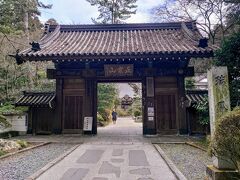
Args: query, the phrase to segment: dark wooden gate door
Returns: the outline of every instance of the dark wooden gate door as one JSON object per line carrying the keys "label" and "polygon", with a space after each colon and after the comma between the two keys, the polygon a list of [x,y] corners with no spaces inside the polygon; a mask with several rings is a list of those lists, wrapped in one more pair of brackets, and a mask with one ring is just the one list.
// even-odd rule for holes
{"label": "dark wooden gate door", "polygon": [[33,108],[33,120],[35,121],[36,125],[36,134],[50,134],[52,130],[52,122],[54,118],[54,113],[53,111],[48,109],[49,108]]}
{"label": "dark wooden gate door", "polygon": [[63,122],[64,132],[67,133],[81,133],[82,128],[83,124],[82,125],[83,119],[83,96],[69,95],[65,95],[64,98],[64,113],[63,117],[64,121]]}
{"label": "dark wooden gate door", "polygon": [[156,117],[157,121],[156,121],[158,133],[163,134],[167,134],[171,133],[175,134],[177,131],[177,124],[176,117],[177,119],[176,112],[176,95],[174,94],[160,94],[156,96]]}
{"label": "dark wooden gate door", "polygon": [[85,85],[85,81],[82,79],[64,79],[64,82],[63,87],[64,85],[63,94],[63,123],[62,121],[63,127],[63,133],[82,133],[83,122],[84,104]]}

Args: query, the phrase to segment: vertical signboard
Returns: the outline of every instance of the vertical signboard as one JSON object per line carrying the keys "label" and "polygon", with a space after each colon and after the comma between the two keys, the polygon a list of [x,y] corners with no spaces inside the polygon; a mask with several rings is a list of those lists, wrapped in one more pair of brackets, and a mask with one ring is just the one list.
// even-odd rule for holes
{"label": "vertical signboard", "polygon": [[154,109],[154,78],[152,77],[147,77],[146,80],[146,85],[147,101],[148,101],[147,104],[147,111],[148,121],[153,122],[154,122],[154,116],[155,118]]}
{"label": "vertical signboard", "polygon": [[152,77],[147,77],[146,80],[147,93],[147,97],[154,97],[154,78]]}

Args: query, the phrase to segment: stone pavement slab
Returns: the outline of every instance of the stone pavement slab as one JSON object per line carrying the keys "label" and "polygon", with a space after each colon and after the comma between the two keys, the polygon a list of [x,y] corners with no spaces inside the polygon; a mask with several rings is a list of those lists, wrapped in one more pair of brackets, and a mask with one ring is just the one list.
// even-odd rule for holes
{"label": "stone pavement slab", "polygon": [[111,123],[107,126],[103,127],[98,127],[97,132],[98,130],[98,136],[105,136],[109,135],[111,136],[132,135],[130,136],[142,135],[143,133],[143,123],[139,122],[138,123],[134,121],[135,120],[131,117],[119,117],[116,122],[116,124]]}
{"label": "stone pavement slab", "polygon": [[150,144],[133,144],[129,145],[107,144],[82,144],[75,150],[61,161],[41,175],[38,179],[41,180],[50,180],[48,179],[57,180],[59,179],[64,180],[70,179],[97,180],[139,180],[143,179],[164,180],[175,180],[176,178],[154,147]]}
{"label": "stone pavement slab", "polygon": [[112,180],[116,179],[131,180],[169,180],[176,179],[175,177],[155,148],[151,143],[168,142],[185,142],[193,138],[178,136],[142,136],[142,123],[135,123],[131,117],[125,118],[118,118],[117,123],[104,127],[98,127],[98,134],[93,136],[89,135],[82,135],[70,134],[43,136],[20,136],[15,139],[22,139],[31,142],[53,142],[66,144],[70,143],[77,144],[82,144],[70,154],[63,159],[40,176],[39,179],[59,179],[63,180],[68,179],[104,180]]}

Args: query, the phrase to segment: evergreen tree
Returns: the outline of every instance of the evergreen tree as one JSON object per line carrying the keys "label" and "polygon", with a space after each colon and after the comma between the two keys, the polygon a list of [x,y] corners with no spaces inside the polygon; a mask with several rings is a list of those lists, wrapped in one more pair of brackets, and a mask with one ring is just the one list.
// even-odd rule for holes
{"label": "evergreen tree", "polygon": [[40,79],[43,75],[39,75],[43,68],[44,64],[36,63],[32,63],[28,62],[18,67],[14,58],[10,58],[9,54],[15,54],[18,49],[24,49],[29,46],[29,42],[33,40],[39,39],[42,33],[41,27],[43,26],[38,17],[39,17],[40,13],[39,8],[51,8],[51,5],[43,5],[40,1],[34,0],[0,0],[0,102],[14,101],[15,98],[20,94],[22,90],[29,90],[30,88],[34,89],[41,84]]}
{"label": "evergreen tree", "polygon": [[98,110],[99,116],[100,114],[103,119],[103,121],[110,121],[110,119],[109,119],[111,115],[112,110],[115,108],[117,102],[116,101],[117,97],[118,99],[118,91],[116,85],[117,84],[107,83],[99,83],[97,89],[98,87]]}
{"label": "evergreen tree", "polygon": [[240,23],[240,0],[226,0],[224,1],[228,4],[232,4],[231,5],[229,9],[228,19],[228,23],[237,22],[239,25]]}
{"label": "evergreen tree", "polygon": [[93,6],[98,6],[99,15],[97,18],[97,19],[92,18],[92,21],[95,23],[110,24],[117,24],[124,23],[125,20],[131,17],[131,15],[136,13],[136,7],[137,9],[136,1],[138,0],[86,0]]}
{"label": "evergreen tree", "polygon": [[240,32],[239,32],[232,35],[228,38],[224,40],[221,46],[221,49],[217,51],[215,65],[220,66],[226,66],[228,67],[229,79],[230,90],[231,104],[232,107],[239,106],[240,104],[240,47]]}
{"label": "evergreen tree", "polygon": [[52,7],[52,5],[46,5],[41,2],[37,0],[1,0],[0,3],[0,32],[5,33],[10,33],[18,31],[22,31],[26,33],[30,30],[31,31],[38,29],[40,24],[41,24],[38,18],[40,14],[39,8],[48,8],[48,9]]}

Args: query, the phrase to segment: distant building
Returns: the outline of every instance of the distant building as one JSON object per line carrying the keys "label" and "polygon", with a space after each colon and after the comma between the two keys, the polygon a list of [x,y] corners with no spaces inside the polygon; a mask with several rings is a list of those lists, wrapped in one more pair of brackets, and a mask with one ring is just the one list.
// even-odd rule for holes
{"label": "distant building", "polygon": [[196,76],[194,77],[195,83],[195,88],[201,90],[207,90],[208,88],[207,74],[202,74],[198,76]]}
{"label": "distant building", "polygon": [[133,98],[128,95],[125,95],[125,96],[121,98],[121,108],[125,110],[126,110],[130,107],[132,106],[133,102]]}
{"label": "distant building", "polygon": [[187,90],[186,93],[186,98],[187,102],[186,107],[186,115],[188,126],[188,133],[191,134],[202,134],[209,133],[210,131],[210,124],[208,124],[204,125],[200,123],[200,115],[196,108],[197,105],[201,103],[203,104],[207,102],[208,100],[208,91],[206,90],[197,89],[193,90]]}

